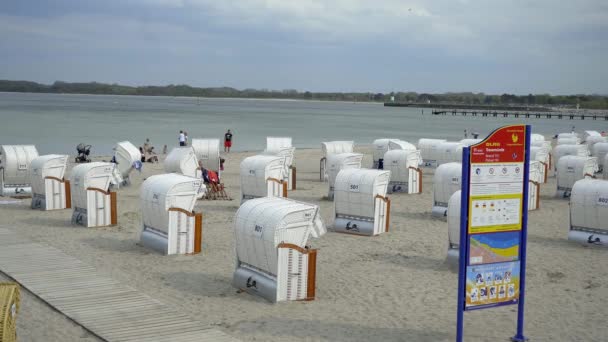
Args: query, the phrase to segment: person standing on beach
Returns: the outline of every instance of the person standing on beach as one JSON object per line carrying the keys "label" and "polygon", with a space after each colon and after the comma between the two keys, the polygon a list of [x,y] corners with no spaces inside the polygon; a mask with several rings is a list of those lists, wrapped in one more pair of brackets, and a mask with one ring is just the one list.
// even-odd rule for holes
{"label": "person standing on beach", "polygon": [[232,134],[230,129],[227,129],[229,130],[225,133],[224,142],[224,151],[229,153],[232,145],[232,142],[233,134]]}
{"label": "person standing on beach", "polygon": [[185,141],[185,146],[188,146],[188,135],[186,131],[184,131]]}
{"label": "person standing on beach", "polygon": [[184,132],[181,130],[180,129],[179,136],[179,146],[185,146],[186,139],[185,136]]}
{"label": "person standing on beach", "polygon": [[464,133],[464,137],[465,139],[468,138],[467,130],[465,128]]}

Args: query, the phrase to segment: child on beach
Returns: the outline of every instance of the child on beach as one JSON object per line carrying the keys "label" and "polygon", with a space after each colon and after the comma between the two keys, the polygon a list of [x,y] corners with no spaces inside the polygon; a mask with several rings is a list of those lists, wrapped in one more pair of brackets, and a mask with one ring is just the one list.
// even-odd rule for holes
{"label": "child on beach", "polygon": [[152,148],[150,141],[149,137],[148,139],[147,137],[146,140],[143,146],[143,150],[146,152],[150,152],[151,150],[151,146]]}
{"label": "child on beach", "polygon": [[146,153],[148,153],[147,161],[150,162],[154,162],[158,163],[159,162],[158,155],[157,157],[155,150],[154,152],[154,147],[150,147],[150,151]]}
{"label": "child on beach", "polygon": [[149,151],[146,151],[145,148],[140,146],[139,149],[141,155],[141,159],[139,160],[143,163],[144,162],[150,162],[150,163],[154,162],[158,163],[159,161],[158,157],[154,151],[154,147],[150,147]]}

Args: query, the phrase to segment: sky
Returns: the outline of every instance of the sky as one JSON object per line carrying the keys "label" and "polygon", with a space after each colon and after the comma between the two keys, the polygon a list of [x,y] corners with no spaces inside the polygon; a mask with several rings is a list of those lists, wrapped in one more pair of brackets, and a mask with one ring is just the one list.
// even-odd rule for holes
{"label": "sky", "polygon": [[1,0],[0,5],[0,79],[29,80],[48,84],[55,81],[119,83],[129,85],[187,84],[202,87],[228,86],[243,89],[247,88],[310,91],[375,92],[408,91],[436,93],[466,91],[492,93],[608,94],[608,0],[598,0],[329,0]]}

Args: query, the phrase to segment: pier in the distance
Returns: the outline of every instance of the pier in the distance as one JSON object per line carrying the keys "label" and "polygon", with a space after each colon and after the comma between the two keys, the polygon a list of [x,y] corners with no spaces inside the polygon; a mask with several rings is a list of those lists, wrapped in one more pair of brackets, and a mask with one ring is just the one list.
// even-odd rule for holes
{"label": "pier in the distance", "polygon": [[553,112],[534,113],[526,112],[504,111],[486,111],[464,110],[447,110],[443,109],[441,110],[432,110],[433,115],[469,116],[474,117],[504,117],[525,118],[548,119],[567,119],[571,120],[578,119],[583,120],[587,119],[596,120],[604,120],[608,121],[608,113],[575,113]]}

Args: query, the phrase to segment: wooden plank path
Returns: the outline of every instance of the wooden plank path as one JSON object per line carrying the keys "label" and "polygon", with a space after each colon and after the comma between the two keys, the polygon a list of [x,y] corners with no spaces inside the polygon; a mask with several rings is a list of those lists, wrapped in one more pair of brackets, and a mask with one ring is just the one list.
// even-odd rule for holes
{"label": "wooden plank path", "polygon": [[0,270],[12,278],[35,295],[98,337],[106,341],[154,342],[158,341],[185,342],[193,341],[200,342],[232,342],[237,340],[215,329],[208,328],[149,296],[141,293],[129,286],[124,285],[108,277],[99,275],[96,269],[54,248],[29,241],[16,235],[6,228],[0,228]]}

